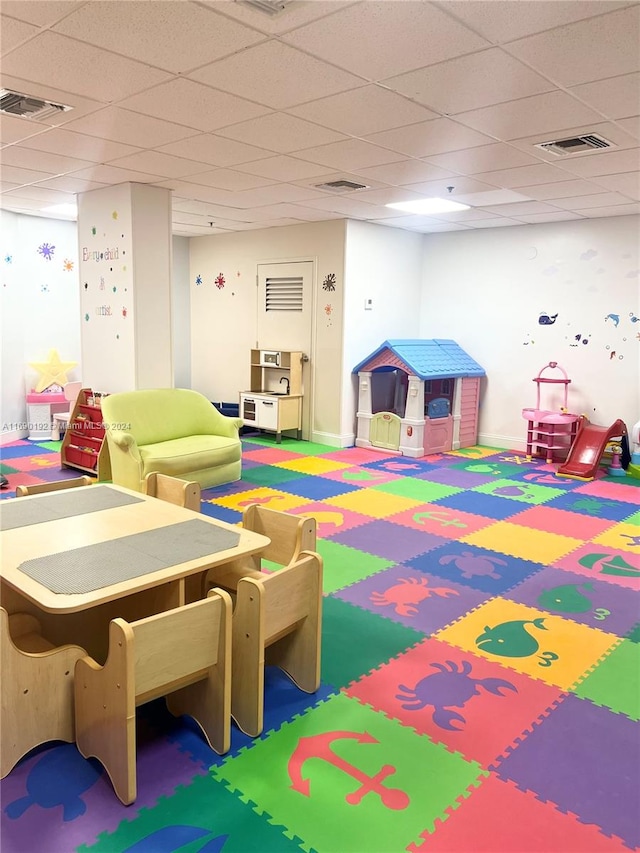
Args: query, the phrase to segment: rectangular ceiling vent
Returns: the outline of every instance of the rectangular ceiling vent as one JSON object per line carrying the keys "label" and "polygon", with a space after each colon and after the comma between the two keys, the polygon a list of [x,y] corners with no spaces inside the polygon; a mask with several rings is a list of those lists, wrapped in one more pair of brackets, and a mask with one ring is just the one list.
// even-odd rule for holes
{"label": "rectangular ceiling vent", "polygon": [[0,89],[0,112],[20,117],[24,117],[41,121],[71,109],[72,107],[47,101],[10,90]]}
{"label": "rectangular ceiling vent", "polygon": [[327,190],[334,192],[350,192],[369,188],[368,186],[352,181],[344,179],[337,180],[315,185],[316,188]]}
{"label": "rectangular ceiling vent", "polygon": [[584,135],[536,144],[535,147],[562,156],[581,153],[614,147],[615,145],[602,137],[595,134],[586,134]]}
{"label": "rectangular ceiling vent", "polygon": [[281,13],[287,6],[291,4],[292,0],[240,0],[241,5],[250,7],[270,16],[273,16]]}

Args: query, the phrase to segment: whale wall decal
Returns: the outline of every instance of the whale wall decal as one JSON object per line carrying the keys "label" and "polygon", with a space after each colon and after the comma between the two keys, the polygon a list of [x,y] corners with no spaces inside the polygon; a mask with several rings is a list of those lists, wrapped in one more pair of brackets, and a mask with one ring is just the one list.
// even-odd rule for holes
{"label": "whale wall decal", "polygon": [[541,325],[553,325],[556,321],[558,314],[551,315],[551,316],[545,313],[541,313],[537,322]]}

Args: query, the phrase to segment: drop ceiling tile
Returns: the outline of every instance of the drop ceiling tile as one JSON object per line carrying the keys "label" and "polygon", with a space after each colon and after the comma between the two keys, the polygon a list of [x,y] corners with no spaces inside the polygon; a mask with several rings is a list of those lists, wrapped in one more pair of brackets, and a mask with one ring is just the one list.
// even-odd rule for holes
{"label": "drop ceiling tile", "polygon": [[0,49],[3,56],[23,42],[39,32],[39,28],[18,20],[6,17],[6,11],[3,7],[2,27],[0,29]]}
{"label": "drop ceiling tile", "polygon": [[599,218],[616,216],[637,215],[640,213],[640,204],[622,204],[617,206],[597,208],[590,208],[578,211],[582,216],[590,218]]}
{"label": "drop ceiling tile", "polygon": [[488,144],[494,141],[490,137],[462,125],[447,118],[441,118],[375,134],[368,136],[369,141],[410,156],[427,158],[431,155]]}
{"label": "drop ceiling tile", "polygon": [[600,151],[563,160],[562,167],[565,171],[588,178],[597,176],[638,170],[640,166],[640,148],[619,151],[615,150]]}
{"label": "drop ceiling tile", "polygon": [[3,73],[46,84],[55,68],[55,84],[66,91],[101,101],[115,101],[160,83],[170,76],[166,73],[143,64],[85,44],[50,31],[45,31],[3,58]]}
{"label": "drop ceiling tile", "polygon": [[457,197],[457,200],[475,207],[482,207],[492,205],[515,203],[522,201],[529,201],[528,197],[522,193],[518,193],[507,189],[499,189],[482,192],[478,192],[463,194]]}
{"label": "drop ceiling tile", "polygon": [[119,105],[130,110],[163,119],[168,118],[176,123],[206,131],[215,130],[223,126],[245,121],[267,113],[268,109],[228,94],[215,90],[196,82],[182,78],[177,78],[171,81],[122,101]]}
{"label": "drop ceiling tile", "polygon": [[488,46],[486,41],[433,5],[413,2],[379,2],[373,1],[359,4],[281,36],[283,41],[370,80],[379,80],[417,68],[432,64]]}
{"label": "drop ceiling tile", "polygon": [[584,101],[592,107],[612,119],[628,117],[636,115],[640,105],[640,73],[634,73],[575,86],[570,89],[570,93]]}
{"label": "drop ceiling tile", "polygon": [[[246,220],[241,210],[232,210],[231,200],[235,197],[231,192],[221,189],[192,183],[176,179],[169,181],[161,182],[157,185],[172,189],[178,195],[188,201],[202,204],[202,211],[206,213],[210,211],[213,212],[217,209],[225,211],[224,215],[230,219]],[[195,208],[187,208],[181,203],[181,209],[191,210],[193,212],[200,212]]]}
{"label": "drop ceiling tile", "polygon": [[248,98],[275,109],[285,109],[304,102],[361,86],[363,81],[356,77],[278,41],[269,41],[208,65],[191,73],[190,78],[241,97]]}
{"label": "drop ceiling tile", "polygon": [[640,115],[617,120],[616,124],[620,126],[623,130],[637,139],[640,140]]}
{"label": "drop ceiling tile", "polygon": [[521,222],[531,224],[562,221],[569,221],[583,218],[579,213],[572,211],[557,211],[552,212],[533,214],[523,214],[518,216],[518,218]]}
{"label": "drop ceiling tile", "polygon": [[111,161],[110,166],[161,175],[168,178],[189,176],[208,169],[208,165],[190,160],[155,151],[142,151]]}
{"label": "drop ceiling tile", "polygon": [[590,208],[612,207],[623,204],[628,205],[630,200],[615,192],[605,192],[587,196],[583,196],[565,199],[558,199],[554,201],[554,205],[562,209],[568,210],[581,211]]}
{"label": "drop ceiling tile", "polygon": [[0,114],[0,138],[2,145],[12,144],[28,138],[34,135],[44,133],[49,129],[48,126],[41,126],[26,118],[19,118],[4,114]]}
{"label": "drop ceiling tile", "polygon": [[2,150],[1,158],[3,171],[6,166],[13,166],[56,174],[60,174],[84,168],[91,165],[90,161],[82,160],[46,152],[33,150],[16,146],[8,146]]}
{"label": "drop ceiling tile", "polygon": [[2,169],[2,179],[6,181],[12,182],[21,186],[52,177],[55,177],[57,173],[49,173],[44,170],[37,170],[21,168],[3,164]]}
{"label": "drop ceiling tile", "polygon": [[[4,209],[9,209],[14,212],[26,212],[33,213],[33,211],[39,211],[43,204],[42,200],[23,198],[16,194],[10,193],[5,193],[1,199],[0,206]],[[46,216],[46,214],[41,215]]]}
{"label": "drop ceiling tile", "polygon": [[73,120],[102,108],[104,104],[99,100],[82,97],[77,94],[53,87],[46,81],[42,83],[23,79],[6,73],[3,61],[2,84],[4,88],[54,103],[72,107],[65,111],[60,111],[44,119],[22,119],[36,126],[44,128],[62,126]]}
{"label": "drop ceiling tile", "polygon": [[474,54],[460,57],[385,80],[385,85],[445,115],[451,115],[462,112],[550,91],[555,88],[554,84],[499,48],[494,48]]}
{"label": "drop ceiling tile", "polygon": [[96,164],[86,168],[72,173],[72,177],[111,185],[126,182],[149,183],[157,183],[163,180],[163,176],[147,174],[133,170],[114,167],[109,165]]}
{"label": "drop ceiling tile", "polygon": [[520,218],[524,215],[528,215],[558,212],[557,208],[543,202],[535,201],[525,201],[507,204],[485,206],[485,210],[497,215],[515,218]]}
{"label": "drop ceiling tile", "polygon": [[477,173],[528,165],[536,165],[539,161],[534,157],[504,143],[493,143],[491,144],[443,154],[433,155],[428,156],[429,162],[445,169],[450,169],[456,172],[469,175]]}
{"label": "drop ceiling tile", "polygon": [[477,177],[490,183],[509,188],[517,188],[537,184],[547,184],[556,181],[566,181],[569,176],[563,170],[545,163],[541,163],[537,165],[521,167],[512,169],[481,173]]}
{"label": "drop ceiling tile", "polygon": [[403,216],[393,216],[379,220],[377,224],[382,224],[394,227],[399,227],[414,230],[420,230],[428,228],[433,228],[445,230],[468,230],[464,225],[455,223],[445,223],[438,219],[425,216],[411,215],[405,215]]}
{"label": "drop ceiling tile", "polygon": [[108,107],[95,112],[88,116],[71,121],[65,126],[65,130],[74,131],[91,136],[118,142],[139,148],[147,148],[151,144],[158,146],[196,134],[196,130],[174,123],[116,107]]}
{"label": "drop ceiling tile", "polygon": [[249,208],[256,207],[282,202],[297,202],[317,199],[322,197],[323,193],[312,188],[295,186],[288,184],[281,184],[273,186],[251,189],[239,192],[229,193],[229,198],[227,203],[231,206],[245,210]]}
{"label": "drop ceiling tile", "polygon": [[436,118],[437,114],[393,92],[375,85],[369,85],[289,109],[289,113],[353,136],[364,136],[372,133]]}
{"label": "drop ceiling tile", "polygon": [[264,33],[279,34],[301,26],[326,15],[335,12],[352,5],[353,0],[315,0],[311,3],[294,3],[288,6],[277,15],[269,16],[254,8],[240,3],[230,3],[226,0],[202,0],[202,4],[215,10],[220,11]]}
{"label": "drop ceiling tile", "polygon": [[241,172],[229,169],[216,169],[214,170],[200,171],[199,173],[191,174],[189,178],[190,182],[201,185],[214,187],[231,191],[241,191],[270,185],[276,182],[267,179],[245,174]]}
{"label": "drop ceiling tile", "polygon": [[[636,4],[628,8],[611,12],[605,15],[571,24],[510,43],[508,51],[548,76],[561,86],[568,87],[605,78],[618,76],[638,71],[640,66],[640,7]],[[602,49],[602,45],[615,45],[615,50]]]}
{"label": "drop ceiling tile", "polygon": [[496,214],[492,212],[488,212],[490,208],[484,209],[479,207],[473,208],[466,210],[456,211],[438,214],[438,217],[443,220],[462,223],[470,223],[476,220],[483,219],[496,219]]}
{"label": "drop ceiling tile", "polygon": [[439,224],[428,225],[423,227],[417,227],[410,229],[418,232],[427,234],[432,233],[440,233],[458,231],[467,231],[471,230],[471,227],[462,224],[454,223],[441,223]]}
{"label": "drop ceiling tile", "polygon": [[155,150],[219,167],[233,166],[267,157],[268,153],[265,149],[230,140],[213,134],[200,134],[161,146]]}
{"label": "drop ceiling tile", "polygon": [[551,134],[551,138],[557,138],[562,129],[589,122],[596,123],[601,121],[601,116],[591,108],[584,105],[564,92],[557,91],[540,95],[536,95],[506,104],[502,104],[462,113],[456,116],[456,120],[467,126],[506,141],[517,139],[534,134]]}
{"label": "drop ceiling tile", "polygon": [[518,0],[516,14],[513,0],[447,0],[445,6],[448,11],[492,42],[499,44],[576,21],[603,14],[628,5],[628,0],[617,2],[610,0],[581,0],[577,2],[570,0],[556,0],[556,2],[540,2],[540,0]]}
{"label": "drop ceiling tile", "polygon": [[359,170],[360,176],[366,179],[378,180],[391,185],[400,186],[434,180],[449,178],[455,174],[447,169],[418,160],[409,159],[398,162]]}
{"label": "drop ceiling tile", "polygon": [[418,200],[423,197],[421,193],[412,191],[406,188],[390,187],[386,188],[356,191],[358,200],[369,204],[384,205]]}
{"label": "drop ceiling tile", "polygon": [[51,189],[73,194],[77,194],[104,187],[105,184],[93,181],[89,181],[67,176],[61,176],[38,182],[38,186],[42,186]]}
{"label": "drop ceiling tile", "polygon": [[177,211],[204,215],[210,220],[214,220],[217,222],[226,217],[229,222],[240,221],[248,221],[245,211],[238,210],[206,201],[198,201],[186,198],[178,197],[174,195],[172,202],[173,211]]}
{"label": "drop ceiling tile", "polygon": [[511,219],[504,217],[499,218],[478,220],[468,224],[475,229],[480,229],[500,227],[504,227],[522,225],[523,223],[515,219]]}
{"label": "drop ceiling tile", "polygon": [[[419,193],[424,197],[451,197],[452,200],[460,201],[462,196],[495,191],[495,186],[488,182],[483,182],[475,178],[471,178],[462,176],[436,181],[423,182],[414,184],[409,184],[405,188]],[[449,186],[454,188],[449,192]]]}
{"label": "drop ceiling tile", "polygon": [[13,189],[16,189],[21,185],[5,181],[0,181],[0,193],[4,193],[9,191]]}
{"label": "drop ceiling tile", "polygon": [[336,132],[305,121],[296,117],[279,113],[275,113],[254,120],[242,122],[231,127],[226,127],[219,131],[218,135],[255,145],[259,145],[271,151],[283,154],[310,148],[315,145],[324,145],[344,138],[342,134]]}
{"label": "drop ceiling tile", "polygon": [[[52,190],[36,184],[29,186],[24,186],[14,192],[17,197],[24,199],[30,199],[41,202],[43,207],[45,203],[51,205],[61,203],[75,203],[75,195],[53,190]],[[6,194],[7,197],[14,195],[14,193],[12,192]]]}
{"label": "drop ceiling tile", "polygon": [[277,181],[294,182],[322,176],[326,173],[326,166],[310,163],[296,158],[284,155],[279,155],[239,165],[236,170],[272,179]]}
{"label": "drop ceiling tile", "polygon": [[546,184],[523,186],[519,188],[520,192],[536,200],[542,201],[547,200],[552,201],[555,199],[589,195],[598,192],[599,187],[594,183],[578,179],[574,179]]}
{"label": "drop ceiling tile", "polygon": [[76,0],[2,0],[2,14],[11,16],[20,20],[28,22],[40,27],[50,26],[78,7]]}
{"label": "drop ceiling tile", "polygon": [[186,14],[184,5],[169,0],[154,0],[152,15],[146,3],[134,2],[120,3],[115,15],[113,3],[100,0],[92,0],[59,23],[54,28],[57,32],[96,46],[175,73],[182,73],[219,58],[242,50],[264,39],[264,35],[201,6],[191,3]]}
{"label": "drop ceiling tile", "polygon": [[622,173],[598,176],[592,180],[604,189],[614,191],[636,200],[640,200],[640,172],[636,172]]}
{"label": "drop ceiling tile", "polygon": [[312,148],[297,152],[299,158],[324,165],[332,168],[356,171],[361,168],[393,162],[402,159],[401,155],[389,150],[359,139],[350,139]]}
{"label": "drop ceiling tile", "polygon": [[[379,218],[380,215],[379,210],[376,206],[367,204],[359,201],[351,196],[347,196],[339,194],[334,195],[330,194],[324,194],[321,198],[313,199],[305,201],[305,207],[321,210],[327,210],[347,217],[351,216],[358,219],[368,219]],[[393,215],[393,211],[387,209],[386,214]]]}
{"label": "drop ceiling tile", "polygon": [[96,163],[109,161],[113,159],[137,152],[138,148],[73,132],[69,130],[60,128],[53,128],[43,133],[23,141],[21,147],[43,152],[78,157]]}
{"label": "drop ceiling tile", "polygon": [[279,210],[282,214],[299,220],[312,222],[317,221],[325,221],[331,219],[343,218],[341,214],[323,210],[312,209],[302,204],[282,204],[274,207]]}

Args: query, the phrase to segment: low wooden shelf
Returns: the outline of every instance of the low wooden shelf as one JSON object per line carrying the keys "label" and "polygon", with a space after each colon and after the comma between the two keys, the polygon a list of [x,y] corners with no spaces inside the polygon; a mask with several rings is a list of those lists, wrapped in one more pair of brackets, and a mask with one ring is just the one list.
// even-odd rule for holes
{"label": "low wooden shelf", "polygon": [[101,407],[88,401],[94,397],[91,389],[82,389],[79,394],[66,429],[61,448],[61,463],[63,467],[73,468],[97,477],[99,481],[111,481],[111,467]]}

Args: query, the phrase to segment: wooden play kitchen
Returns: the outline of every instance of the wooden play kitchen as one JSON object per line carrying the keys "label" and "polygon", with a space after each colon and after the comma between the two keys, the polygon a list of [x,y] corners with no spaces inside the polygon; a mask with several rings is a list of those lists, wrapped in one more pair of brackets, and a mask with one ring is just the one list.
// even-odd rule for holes
{"label": "wooden play kitchen", "polygon": [[276,434],[276,442],[281,443],[282,432],[295,430],[297,440],[302,438],[302,366],[303,356],[302,352],[258,349],[252,349],[250,364],[250,390],[240,392],[240,414],[246,426],[250,426]]}

